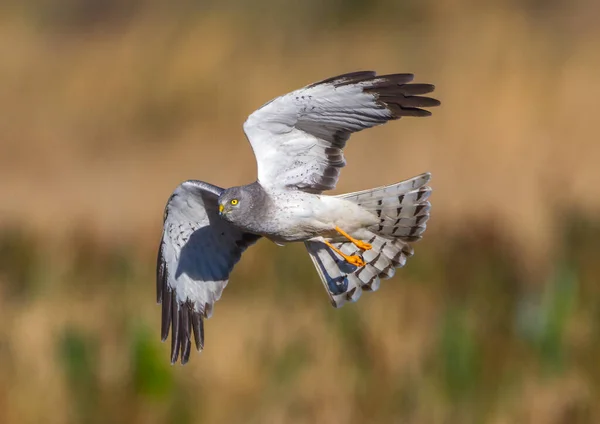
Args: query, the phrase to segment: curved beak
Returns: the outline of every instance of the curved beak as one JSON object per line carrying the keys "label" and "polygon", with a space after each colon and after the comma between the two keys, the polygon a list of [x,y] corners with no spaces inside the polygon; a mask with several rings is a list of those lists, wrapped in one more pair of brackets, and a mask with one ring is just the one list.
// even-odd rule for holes
{"label": "curved beak", "polygon": [[224,210],[224,208],[223,204],[219,204],[219,215],[222,215]]}

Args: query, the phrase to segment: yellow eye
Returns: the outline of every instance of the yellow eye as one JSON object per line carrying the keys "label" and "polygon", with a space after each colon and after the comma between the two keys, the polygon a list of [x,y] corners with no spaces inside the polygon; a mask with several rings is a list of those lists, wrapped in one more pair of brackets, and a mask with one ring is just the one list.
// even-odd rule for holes
{"label": "yellow eye", "polygon": [[238,204],[238,199],[232,199],[231,202],[231,204],[235,206],[236,205]]}

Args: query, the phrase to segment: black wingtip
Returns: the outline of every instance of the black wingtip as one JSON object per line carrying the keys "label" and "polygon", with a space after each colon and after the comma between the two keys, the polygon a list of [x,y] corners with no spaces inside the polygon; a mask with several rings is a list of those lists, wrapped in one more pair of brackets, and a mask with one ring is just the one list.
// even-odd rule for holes
{"label": "black wingtip", "polygon": [[172,312],[174,292],[165,286],[162,302],[161,328],[161,339],[163,342],[167,340],[168,337],[172,319]]}
{"label": "black wingtip", "polygon": [[[204,327],[202,314],[196,310],[191,302],[181,303],[177,302],[175,293],[169,290],[169,295],[171,299],[169,319],[172,328],[171,335],[171,355],[170,360],[171,364],[175,364],[179,359],[183,366],[189,361],[191,353],[192,337],[195,339],[195,346],[198,351],[202,351],[204,344]],[[163,342],[168,336],[169,328],[162,332]],[[163,303],[163,311],[165,311],[164,307],[165,303]],[[168,321],[162,321],[164,325]]]}
{"label": "black wingtip", "polygon": [[173,290],[168,286],[167,279],[167,273],[166,264],[163,251],[164,247],[164,243],[161,241],[158,252],[157,265],[156,285],[157,295],[157,303],[162,304],[161,323],[161,339],[163,342],[168,338],[170,325],[171,325],[173,300],[174,294]]}
{"label": "black wingtip", "polygon": [[398,87],[396,86],[405,85],[413,81],[415,76],[413,73],[399,73],[395,74],[390,74],[378,75],[373,78],[377,81],[373,85],[374,87],[393,86]]}
{"label": "black wingtip", "polygon": [[171,350],[171,364],[174,364],[178,360],[180,348],[180,315],[179,311],[180,307],[176,299],[176,294],[172,298],[172,309],[171,313],[172,319]]}
{"label": "black wingtip", "polygon": [[191,318],[192,325],[195,343],[196,348],[199,352],[203,350],[204,346],[204,324],[202,315],[198,312],[194,311]]}
{"label": "black wingtip", "polygon": [[413,83],[409,84],[406,84],[397,88],[401,91],[404,95],[421,95],[430,93],[434,91],[436,87],[432,84],[422,83]]}
{"label": "black wingtip", "polygon": [[[403,116],[423,117],[430,116],[431,112],[420,108],[427,108],[440,106],[441,102],[435,98],[423,96],[422,95],[433,92],[435,88],[434,84],[412,83],[415,74],[406,74],[400,74],[380,75],[361,81],[365,82],[363,91],[374,95],[376,99],[382,106],[387,108],[392,113],[392,119],[397,119]],[[345,85],[344,81],[341,85]]]}
{"label": "black wingtip", "polygon": [[398,119],[405,116],[416,117],[427,117],[432,115],[432,112],[427,110],[413,107],[404,107],[397,103],[391,103],[384,102],[385,106],[392,114],[394,119]]}
{"label": "black wingtip", "polygon": [[179,342],[181,345],[180,349],[181,353],[181,364],[184,365],[189,361],[189,359],[191,348],[191,342],[190,340],[192,324],[191,317],[191,303],[187,303],[182,305],[180,309],[181,318],[180,319],[182,330],[180,334],[180,340]]}

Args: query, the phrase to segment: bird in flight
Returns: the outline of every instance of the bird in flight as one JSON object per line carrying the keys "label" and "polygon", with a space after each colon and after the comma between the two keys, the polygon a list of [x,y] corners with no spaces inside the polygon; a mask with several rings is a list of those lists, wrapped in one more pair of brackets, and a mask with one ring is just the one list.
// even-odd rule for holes
{"label": "bird in flight", "polygon": [[412,83],[413,74],[376,75],[373,71],[361,71],[338,76],[312,84],[270,101],[249,116],[243,127],[257,160],[258,178],[251,184],[225,189],[197,180],[186,181],[177,187],[167,202],[157,264],[157,301],[162,304],[161,337],[165,342],[171,330],[171,363],[188,361],[193,337],[198,352],[204,348],[204,319],[209,318],[228,281],[230,273],[244,251],[263,236],[277,244],[303,241],[333,306],[338,308],[348,301],[356,301],[363,291],[377,291],[381,279],[391,278],[413,253],[411,243],[420,239],[429,217],[430,174],[426,173],[395,184],[337,196],[323,195],[324,191],[333,189],[345,164],[343,149],[352,133],[406,116],[423,117],[432,113],[421,108],[439,106],[439,100],[424,96],[435,89],[431,84]]}

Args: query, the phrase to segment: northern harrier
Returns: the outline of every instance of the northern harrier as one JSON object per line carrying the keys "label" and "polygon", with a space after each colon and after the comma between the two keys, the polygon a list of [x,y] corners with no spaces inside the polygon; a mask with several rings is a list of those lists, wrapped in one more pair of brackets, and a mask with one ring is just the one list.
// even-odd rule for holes
{"label": "northern harrier", "polygon": [[264,236],[278,244],[303,241],[334,307],[339,307],[347,301],[357,301],[363,290],[372,291],[379,289],[380,279],[391,278],[413,253],[410,243],[420,239],[429,217],[431,188],[426,185],[430,178],[428,173],[391,185],[338,196],[328,196],[321,193],[334,188],[345,162],[343,149],[351,134],[405,116],[430,116],[430,112],[420,108],[438,106],[440,101],[422,96],[433,91],[434,85],[412,83],[413,74],[378,75],[374,72],[365,71],[341,75],[313,84],[272,100],[250,115],[244,125],[244,130],[254,152],[258,167],[258,180],[248,185],[224,189],[196,180],[187,181],[178,186],[169,199],[164,213],[164,228],[158,255],[157,276],[157,301],[162,304],[162,340],[166,339],[172,329],[171,362],[187,362],[190,354],[192,334],[199,352],[204,346],[203,319],[212,316],[214,303],[220,298],[231,271],[245,249]]}

